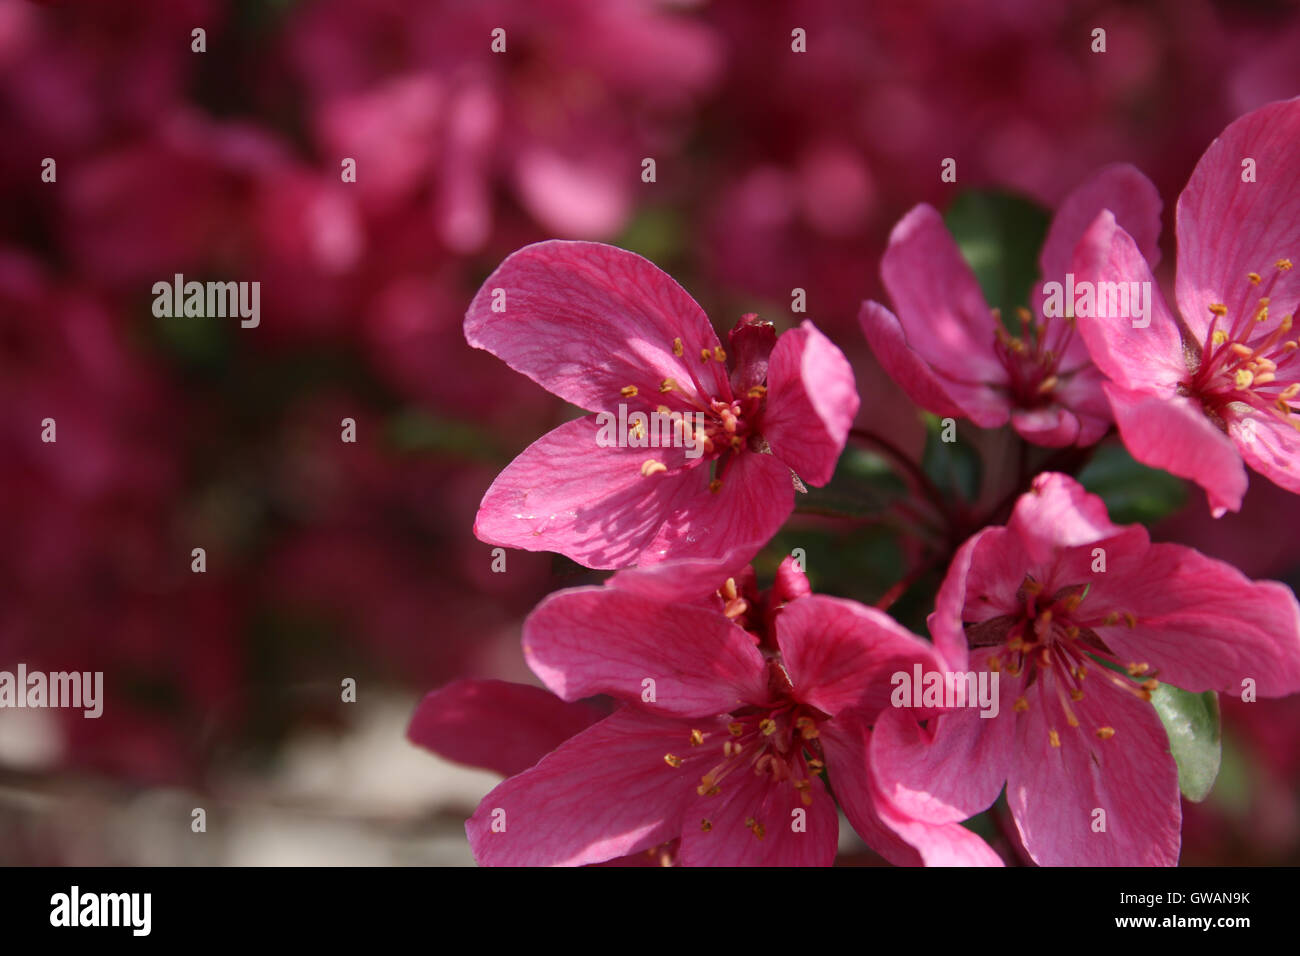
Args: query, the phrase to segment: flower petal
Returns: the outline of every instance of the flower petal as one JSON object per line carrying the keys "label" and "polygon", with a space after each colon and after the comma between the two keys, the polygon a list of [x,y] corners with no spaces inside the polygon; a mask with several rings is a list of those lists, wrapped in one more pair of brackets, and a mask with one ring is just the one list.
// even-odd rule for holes
{"label": "flower petal", "polygon": [[[874,301],[863,301],[858,317],[861,328],[882,368],[918,406],[942,417],[975,417],[980,427],[994,427],[1006,421],[1006,401],[990,388],[977,384],[950,384],[935,373],[924,359],[910,348],[898,318],[884,306]],[[949,386],[961,399],[949,396]]]}
{"label": "flower petal", "polygon": [[[688,604],[665,604],[657,597],[627,592],[616,587],[599,586],[569,589],[550,595],[529,615],[524,625],[523,646],[531,670],[560,697],[569,701],[604,693],[643,709],[685,716],[705,716],[729,712],[741,703],[761,703],[767,699],[766,668],[750,634],[719,612]],[[649,685],[654,687],[653,701],[643,698]]]}
{"label": "flower petal", "polygon": [[[529,245],[512,254],[485,281],[466,312],[464,331],[470,346],[485,349],[563,399],[590,411],[614,410],[622,400],[621,390],[630,384],[651,396],[664,379],[671,378],[685,389],[693,385],[707,398],[730,395],[724,370],[718,362],[699,363],[700,350],[719,347],[717,336],[700,306],[669,276],[642,257],[613,246],[590,242],[552,240]],[[682,356],[675,355],[676,339],[682,342]]]}
{"label": "flower petal", "polygon": [[783,661],[799,699],[831,715],[850,710],[869,716],[889,707],[892,674],[900,670],[910,673],[915,662],[927,669],[939,669],[939,658],[932,647],[881,611],[848,600],[812,594],[788,604],[777,618],[777,638]]}
{"label": "flower petal", "polygon": [[779,337],[768,364],[766,408],[762,421],[762,432],[774,455],[792,468],[804,481],[816,486],[824,485],[830,480],[860,405],[852,369],[841,351],[810,322],[804,321],[799,328],[788,331]]}
{"label": "flower petal", "polygon": [[769,774],[758,775],[745,768],[726,778],[720,786],[720,793],[712,796],[697,796],[684,816],[680,860],[685,866],[777,866],[796,867],[829,866],[834,862],[838,838],[839,818],[835,805],[819,779],[810,780],[811,803],[805,806],[790,780],[775,783]]}
{"label": "flower petal", "polygon": [[[1288,258],[1300,265],[1300,192],[1294,188],[1300,172],[1300,97],[1263,106],[1231,123],[1203,154],[1178,200],[1176,216],[1178,251],[1176,298],[1188,326],[1203,340],[1209,325],[1211,303],[1227,304],[1234,318],[1245,296],[1245,307],[1253,310],[1258,293],[1248,282],[1248,273],[1271,274],[1277,259]],[[1300,272],[1294,269],[1281,277],[1271,296],[1285,311],[1292,308],[1300,291]],[[1256,181],[1243,181],[1245,159],[1253,160]]]}
{"label": "flower petal", "polygon": [[893,864],[903,866],[1000,866],[1003,862],[979,836],[956,823],[935,824],[909,817],[886,799],[869,771],[870,734],[861,722],[835,720],[824,726],[821,738],[826,755],[830,779],[841,808],[851,824],[869,847]]}
{"label": "flower petal", "polygon": [[1127,449],[1137,461],[1196,482],[1205,490],[1212,511],[1217,518],[1227,511],[1239,511],[1248,483],[1244,466],[1236,445],[1210,421],[1199,406],[1188,398],[1172,394],[1165,398],[1127,389],[1106,382],[1102,387],[1110,401],[1121,437]]}
{"label": "flower petal", "polygon": [[[599,428],[594,415],[558,427],[533,443],[499,474],[483,498],[475,523],[475,534],[486,543],[539,551],[557,551],[590,568],[617,568],[636,563],[665,525],[681,514],[693,497],[707,496],[708,468],[690,467],[682,448],[602,447],[598,442]],[[643,463],[650,459],[664,462],[668,472],[643,475]]]}
{"label": "flower petal", "polygon": [[1181,332],[1135,242],[1117,223],[1113,214],[1104,210],[1084,234],[1075,250],[1071,268],[1077,285],[1088,281],[1096,291],[1102,283],[1146,282],[1150,293],[1150,315],[1143,319],[1124,317],[1077,317],[1076,326],[1094,362],[1112,381],[1131,389],[1155,393],[1171,391],[1188,376]]}
{"label": "flower petal", "polygon": [[[1181,812],[1176,765],[1170,753],[1165,733],[1152,705],[1100,681],[1074,707],[1081,726],[1068,726],[1055,699],[1045,699],[1041,683],[1030,690],[1029,710],[1018,715],[1015,755],[1007,783],[1007,800],[1026,848],[1036,862],[1045,866],[1174,866],[1179,855]],[[1112,738],[1103,741],[1095,733],[1100,726],[1114,729]],[[1051,746],[1051,730],[1056,732],[1061,746]]]}
{"label": "flower petal", "polygon": [[[595,863],[645,850],[676,837],[681,831],[683,810],[695,796],[693,781],[708,768],[700,765],[709,758],[685,745],[689,727],[682,721],[623,709],[572,738],[531,768],[506,780],[489,793],[465,825],[475,860],[483,866],[574,866]],[[682,764],[674,767],[664,760],[666,754],[680,755]]]}
{"label": "flower petal", "polygon": [[882,278],[892,300],[910,348],[916,352],[945,379],[973,384],[1005,383],[1008,374],[993,351],[995,320],[972,272],[935,208],[921,203],[904,216],[894,228],[881,264]]}
{"label": "flower petal", "polygon": [[605,716],[596,707],[583,703],[567,703],[543,688],[495,680],[464,680],[456,681],[426,695],[418,705],[407,730],[408,740],[446,759],[512,776],[530,767],[555,748]]}
{"label": "flower petal", "polygon": [[1109,209],[1117,222],[1133,239],[1149,266],[1154,269],[1160,258],[1158,240],[1160,231],[1162,202],[1156,188],[1142,172],[1130,164],[1117,163],[1102,168],[1068,194],[1061,203],[1053,217],[1040,256],[1041,274],[1045,280],[1063,281],[1064,274],[1070,270],[1074,248],[1101,211]]}

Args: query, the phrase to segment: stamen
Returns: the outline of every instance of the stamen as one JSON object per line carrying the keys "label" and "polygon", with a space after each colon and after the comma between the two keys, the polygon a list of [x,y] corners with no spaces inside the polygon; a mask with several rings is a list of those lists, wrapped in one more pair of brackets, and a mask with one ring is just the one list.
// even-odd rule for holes
{"label": "stamen", "polygon": [[638,388],[634,385],[627,385],[620,390],[620,393],[623,397],[628,398],[635,397],[638,393]]}
{"label": "stamen", "polygon": [[683,356],[684,349],[682,341],[680,337],[673,339],[673,354],[678,357]]}
{"label": "stamen", "polygon": [[679,768],[683,762],[681,758],[671,753],[669,753],[664,755],[664,759],[665,763],[674,768]]}
{"label": "stamen", "polygon": [[675,380],[671,378],[666,378],[661,383],[658,390],[662,393],[666,393],[675,390],[677,386]]}
{"label": "stamen", "polygon": [[689,740],[691,746],[699,746],[703,744],[704,740],[704,735],[699,729],[691,729]]}
{"label": "stamen", "polygon": [[1049,741],[1052,747],[1057,748],[1061,746],[1059,735],[1056,730],[1049,730]]}
{"label": "stamen", "polygon": [[711,831],[712,827],[712,823],[707,818],[700,820],[700,828],[702,832],[707,832]]}
{"label": "stamen", "polygon": [[1111,738],[1115,735],[1115,731],[1113,727],[1107,726],[1101,726],[1096,731],[1096,735],[1102,740],[1107,740]]}
{"label": "stamen", "polygon": [[641,472],[644,477],[649,477],[657,473],[664,472],[668,470],[666,465],[654,459],[648,459],[641,465]]}

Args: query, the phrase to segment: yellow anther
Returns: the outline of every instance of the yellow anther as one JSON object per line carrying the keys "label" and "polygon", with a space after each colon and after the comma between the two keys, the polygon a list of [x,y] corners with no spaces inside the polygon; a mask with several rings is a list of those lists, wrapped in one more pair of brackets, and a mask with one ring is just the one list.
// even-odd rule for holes
{"label": "yellow anther", "polygon": [[701,362],[708,362],[711,357],[711,351],[706,348],[702,348],[700,354]]}
{"label": "yellow anther", "polygon": [[729,601],[735,599],[738,595],[738,590],[735,582],[734,577],[729,577],[725,582],[719,593],[724,598]]}
{"label": "yellow anther", "polygon": [[1040,383],[1036,391],[1040,394],[1045,394],[1051,392],[1059,383],[1059,378],[1055,375],[1051,375],[1044,379]]}
{"label": "yellow anther", "polygon": [[996,656],[989,657],[988,664],[989,670],[996,673],[1001,671],[1002,663],[1001,659]]}
{"label": "yellow anther", "polygon": [[660,383],[659,390],[662,393],[672,392],[677,387],[674,379],[670,378],[666,378]]}
{"label": "yellow anther", "polygon": [[629,430],[629,434],[638,438],[643,437],[645,433],[645,428],[642,421],[638,420]]}
{"label": "yellow anther", "polygon": [[1019,651],[1024,647],[1024,642],[1021,636],[1017,635],[1008,640],[1007,645],[1008,650],[1015,652]]}
{"label": "yellow anther", "polygon": [[1079,726],[1079,722],[1075,716],[1071,713],[1072,714],[1067,714],[1067,722],[1070,727],[1076,728]]}
{"label": "yellow anther", "polygon": [[1026,712],[1029,706],[1027,700],[1024,696],[1020,696],[1015,701],[1013,705],[1013,710],[1016,712]]}
{"label": "yellow anther", "polygon": [[713,350],[713,356],[716,362],[725,362],[726,358],[726,351],[720,346],[715,346]]}
{"label": "yellow anther", "polygon": [[653,459],[648,459],[641,465],[641,472],[644,477],[649,477],[657,473],[666,472],[668,467],[662,463]]}
{"label": "yellow anther", "polygon": [[674,768],[679,768],[683,762],[681,758],[671,753],[669,753],[664,755],[664,759],[665,763]]}
{"label": "yellow anther", "polygon": [[704,735],[699,729],[692,729],[690,733],[689,740],[691,746],[700,746],[704,741]]}
{"label": "yellow anther", "polygon": [[1075,669],[1074,673],[1077,679],[1081,681],[1084,680],[1088,672],[1086,666],[1080,665]]}
{"label": "yellow anther", "polygon": [[1226,305],[1221,303],[1211,303],[1208,308],[1211,313],[1217,316],[1222,317],[1226,315],[1228,310]]}
{"label": "yellow anther", "polygon": [[795,725],[800,731],[803,739],[813,739],[819,737],[819,731],[815,720],[807,716],[802,716],[795,721]]}
{"label": "yellow anther", "polygon": [[722,485],[721,479],[715,479],[711,480],[708,487],[710,492],[715,494],[721,489]]}
{"label": "yellow anther", "polygon": [[1300,394],[1300,382],[1296,382],[1288,386],[1279,393],[1278,398],[1282,401],[1288,401]]}
{"label": "yellow anther", "polygon": [[1126,669],[1130,676],[1139,676],[1147,672],[1151,666],[1147,663],[1130,662]]}
{"label": "yellow anther", "polygon": [[733,620],[743,615],[748,610],[749,604],[743,599],[737,599],[729,601],[724,609],[724,615],[729,619]]}
{"label": "yellow anther", "polygon": [[702,832],[707,832],[711,831],[712,827],[712,823],[707,818],[700,820],[700,828]]}
{"label": "yellow anther", "polygon": [[1243,358],[1248,357],[1254,354],[1252,349],[1241,343],[1234,343],[1230,348],[1230,350],[1233,354]]}
{"label": "yellow anther", "polygon": [[1137,623],[1137,617],[1131,612],[1125,611],[1123,616],[1126,626],[1130,629],[1136,628]]}
{"label": "yellow anther", "polygon": [[624,397],[628,398],[635,397],[638,393],[638,388],[634,385],[629,385],[624,387],[620,390],[620,394]]}
{"label": "yellow anther", "polygon": [[728,724],[728,730],[733,736],[740,737],[744,732],[744,725],[740,722],[732,722]]}
{"label": "yellow anther", "polygon": [[770,718],[765,718],[759,722],[759,731],[765,736],[770,736],[776,731],[777,727],[776,722]]}
{"label": "yellow anther", "polygon": [[[1066,636],[1072,640],[1079,638],[1080,630],[1076,625],[1070,625],[1065,628]],[[1074,611],[1074,608],[1070,609]]]}
{"label": "yellow anther", "polygon": [[1142,682],[1140,686],[1145,690],[1151,692],[1155,691],[1159,686],[1159,681],[1154,678],[1150,678]]}
{"label": "yellow anther", "polygon": [[824,769],[824,763],[820,760],[816,758],[812,758],[807,761],[807,765],[810,771],[814,773],[814,774],[819,773]]}
{"label": "yellow anther", "polygon": [[762,385],[756,385],[748,389],[747,396],[751,398],[761,398],[765,396],[767,392],[766,386]]}
{"label": "yellow anther", "polygon": [[1252,372],[1243,368],[1239,368],[1236,372],[1234,378],[1235,384],[1238,389],[1245,389],[1251,386],[1254,380],[1254,376]]}
{"label": "yellow anther", "polygon": [[1061,746],[1058,732],[1054,729],[1049,731],[1049,741],[1052,747],[1057,748]]}
{"label": "yellow anther", "polygon": [[1291,260],[1287,258],[1281,258],[1275,264],[1276,268],[1281,271],[1288,271],[1294,266]]}
{"label": "yellow anther", "polygon": [[679,337],[673,339],[673,345],[672,349],[675,356],[680,357],[683,355],[684,349],[682,341]]}
{"label": "yellow anther", "polygon": [[1082,601],[1082,595],[1076,592],[1070,595],[1062,601],[1062,606],[1066,612],[1072,612],[1076,610]]}
{"label": "yellow anther", "polygon": [[1076,702],[1081,701],[1085,695],[1081,689],[1072,689],[1070,692],[1071,699]]}
{"label": "yellow anther", "polygon": [[1227,332],[1221,329],[1216,329],[1211,338],[1212,343],[1217,346],[1225,343],[1228,339]]}
{"label": "yellow anther", "polygon": [[752,818],[748,818],[744,824],[748,827],[757,839],[762,840],[765,835],[765,829],[762,824]]}
{"label": "yellow anther", "polygon": [[1101,726],[1096,731],[1096,735],[1102,740],[1107,740],[1111,738],[1115,735],[1115,731],[1113,727],[1107,726]]}
{"label": "yellow anther", "polygon": [[1248,275],[1248,280],[1254,285],[1259,285],[1262,280],[1259,274],[1251,271]]}
{"label": "yellow anther", "polygon": [[1104,617],[1102,621],[1102,626],[1113,626],[1117,624],[1120,616],[1115,612],[1111,612]]}
{"label": "yellow anther", "polygon": [[1254,384],[1258,386],[1269,384],[1276,380],[1276,375],[1270,371],[1266,371],[1255,375]]}

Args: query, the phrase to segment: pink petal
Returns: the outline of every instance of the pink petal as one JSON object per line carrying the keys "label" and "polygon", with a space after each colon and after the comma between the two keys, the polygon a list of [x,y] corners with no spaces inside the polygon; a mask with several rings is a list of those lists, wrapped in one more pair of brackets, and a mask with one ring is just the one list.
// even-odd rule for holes
{"label": "pink petal", "polygon": [[1236,445],[1206,417],[1199,405],[1182,396],[1158,397],[1146,393],[1127,390],[1107,382],[1103,387],[1110,401],[1121,437],[1127,449],[1139,462],[1194,481],[1205,490],[1212,511],[1217,518],[1227,511],[1238,511],[1248,484],[1245,469]]}
{"label": "pink petal", "polygon": [[[1226,303],[1235,318],[1244,296],[1247,308],[1253,310],[1258,293],[1249,284],[1247,274],[1272,275],[1275,261],[1286,257],[1300,264],[1300,192],[1294,187],[1300,175],[1300,97],[1263,106],[1231,123],[1203,154],[1178,201],[1176,219],[1178,247],[1176,298],[1186,322],[1203,342],[1209,325],[1211,303]],[[1294,269],[1280,279],[1271,296],[1280,309],[1291,312],[1300,293],[1300,282]],[[1257,182],[1243,182],[1243,159],[1254,159]]]}
{"label": "pink petal", "polygon": [[927,669],[939,669],[939,660],[932,647],[883,612],[848,600],[812,594],[788,605],[777,618],[777,639],[785,666],[799,699],[833,715],[849,709],[871,715],[889,707],[892,673],[911,670],[917,662]]}
{"label": "pink petal", "polygon": [[1001,866],[1003,861],[977,835],[956,823],[935,824],[909,817],[886,799],[868,769],[870,733],[861,722],[835,720],[824,726],[820,738],[827,757],[828,773],[841,808],[851,824],[870,848],[897,866]]}
{"label": "pink petal", "polygon": [[[741,553],[750,558],[775,535],[794,508],[794,489],[789,468],[772,455],[746,452],[731,460],[718,492],[710,492],[702,484],[680,499],[678,508],[644,549],[639,563],[648,564],[668,559]],[[703,482],[709,477],[703,467],[694,470]]]}
{"label": "pink petal", "polygon": [[1053,405],[1042,409],[1014,409],[1011,414],[1011,422],[1017,433],[1027,441],[1046,447],[1057,448],[1075,444],[1080,436],[1080,421],[1071,410],[1061,405]]}
{"label": "pink petal", "polygon": [[1147,327],[1133,327],[1143,320],[1127,317],[1078,317],[1075,324],[1094,362],[1111,380],[1128,388],[1155,393],[1170,391],[1189,376],[1177,321],[1169,310],[1145,260],[1131,237],[1117,223],[1109,211],[1101,213],[1087,230],[1076,248],[1071,268],[1076,283],[1091,282],[1095,289],[1100,282],[1149,282],[1151,311]]}
{"label": "pink petal", "polygon": [[[585,587],[561,591],[546,598],[524,622],[523,645],[529,667],[559,696],[569,701],[604,693],[647,710],[686,716],[713,715],[733,711],[740,703],[761,703],[767,699],[766,671],[761,654],[746,631],[718,612],[687,604],[664,604],[660,599],[609,587]],[[646,680],[653,680],[654,701],[646,700]]]}
{"label": "pink petal", "polygon": [[1300,691],[1300,608],[1290,588],[1272,581],[1253,582],[1232,566],[1177,544],[1154,544],[1144,549],[1130,549],[1128,555],[1109,547],[1107,574],[1091,576],[1095,582],[1083,606],[1093,605],[1099,611],[1129,612],[1136,616],[1135,626],[1096,627],[1097,633],[1123,661],[1150,663],[1161,681],[1195,692],[1213,690],[1240,695],[1245,677],[1253,680],[1261,696],[1282,696]]}
{"label": "pink petal", "polygon": [[893,229],[881,266],[882,277],[894,305],[909,347],[915,351],[943,378],[971,384],[1006,382],[1007,372],[993,351],[995,320],[970,269],[936,209],[924,204],[914,207]]}
{"label": "pink petal", "polygon": [[[871,760],[877,786],[886,799],[905,816],[936,824],[960,822],[992,806],[1001,791],[1013,759],[1016,716],[1012,706],[1024,683],[1001,673],[997,716],[983,718],[978,707],[955,708],[932,719],[927,727],[919,726],[913,709],[890,708],[876,721],[871,742]],[[976,652],[969,672],[987,671],[986,662],[991,650]]]}
{"label": "pink petal", "polygon": [[968,406],[980,412],[978,422],[984,427],[994,427],[1005,422],[1006,402],[991,389],[981,385],[959,385],[954,389],[964,400],[960,403],[948,395],[948,382],[935,374],[925,360],[908,346],[906,337],[896,316],[881,304],[866,300],[861,306],[858,318],[861,328],[881,366],[917,405],[937,415],[947,417],[964,417]]}
{"label": "pink petal", "polygon": [[[483,498],[474,526],[475,535],[487,543],[538,551],[557,551],[589,567],[610,568],[634,564],[651,540],[692,494],[704,491],[708,476],[703,469],[675,470],[686,461],[682,449],[599,447],[595,415],[561,425],[529,446],[497,477]],[[674,471],[643,476],[642,463],[651,458],[670,463]]]}
{"label": "pink petal", "polygon": [[844,354],[808,321],[780,336],[769,360],[766,406],[762,421],[762,432],[774,455],[788,465],[807,483],[820,487],[830,480],[859,407],[853,372]]}
{"label": "pink petal", "polygon": [[566,703],[542,688],[494,680],[465,680],[458,680],[426,695],[417,707],[407,731],[408,740],[449,760],[494,771],[508,777],[527,769],[551,751],[603,717],[600,711],[586,703]]}
{"label": "pink petal", "polygon": [[1134,240],[1141,254],[1153,269],[1161,259],[1158,241],[1160,231],[1162,202],[1156,189],[1147,177],[1132,165],[1119,163],[1104,167],[1066,196],[1053,217],[1039,260],[1044,280],[1064,281],[1064,274],[1069,271],[1075,246],[1102,210],[1109,210],[1119,224]]}
{"label": "pink petal", "polygon": [[[723,779],[717,796],[697,796],[684,816],[680,860],[685,866],[770,866],[799,867],[830,866],[836,856],[839,822],[837,810],[820,779],[811,780],[811,804],[806,806],[790,780],[774,783],[770,775],[757,775],[745,768]],[[750,823],[763,827],[761,840]]]}
{"label": "pink petal", "polygon": [[748,547],[742,546],[731,550],[719,558],[681,558],[618,571],[606,582],[607,586],[664,602],[713,604],[714,595],[728,578],[739,577],[751,556]]}
{"label": "pink petal", "polygon": [[[621,389],[633,384],[645,395],[655,395],[662,380],[670,377],[685,389],[698,382],[706,398],[729,395],[720,363],[699,364],[700,349],[718,347],[718,338],[701,308],[673,279],[645,259],[627,251],[599,243],[551,240],[530,245],[510,255],[483,284],[466,313],[464,332],[469,345],[487,350],[563,399],[591,411],[614,411],[624,399]],[[504,311],[493,312],[493,303],[502,301],[496,290],[504,293]],[[674,355],[675,339],[682,340],[683,356]]]}
{"label": "pink petal", "polygon": [[[1056,700],[1031,688],[1028,711],[1017,715],[1015,756],[1007,784],[1007,800],[1026,848],[1036,862],[1045,866],[1174,866],[1179,854],[1181,814],[1176,764],[1169,753],[1165,732],[1151,705],[1104,682],[1091,685],[1082,701],[1072,704],[1081,726],[1069,727]],[[1105,811],[1105,831],[1094,831],[1095,810]],[[1096,729],[1111,726],[1116,732],[1108,741],[1097,738]],[[1060,747],[1050,745],[1050,730],[1057,731]]]}
{"label": "pink petal", "polygon": [[[681,721],[622,709],[576,736],[529,769],[503,782],[486,796],[465,826],[476,861],[483,866],[574,866],[595,863],[642,851],[676,837],[681,832],[683,811],[695,794],[693,782],[707,770],[701,748],[688,747],[689,726]],[[666,754],[681,755],[682,766],[672,767],[664,759]]]}
{"label": "pink petal", "polygon": [[1228,423],[1238,451],[1249,466],[1279,486],[1291,492],[1300,493],[1300,432],[1293,426],[1294,418],[1285,419],[1271,415],[1251,415],[1248,427],[1243,420]]}
{"label": "pink petal", "polygon": [[1058,549],[1085,545],[1116,534],[1123,530],[1111,522],[1105,503],[1100,497],[1089,493],[1074,478],[1058,473],[1042,473],[1034,479],[1030,491],[1018,499],[1007,527],[1019,538],[1031,565],[1045,565],[1052,561]]}

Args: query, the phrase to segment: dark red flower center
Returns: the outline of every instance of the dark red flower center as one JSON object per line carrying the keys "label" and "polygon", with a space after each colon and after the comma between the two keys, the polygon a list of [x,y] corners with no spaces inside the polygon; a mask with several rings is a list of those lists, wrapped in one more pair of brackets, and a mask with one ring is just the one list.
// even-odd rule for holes
{"label": "dark red flower center", "polygon": [[1075,331],[1073,319],[1041,315],[1035,318],[1026,308],[1016,310],[1021,327],[1018,335],[1013,335],[1004,327],[999,309],[993,309],[996,337],[995,352],[1007,371],[1011,401],[1018,408],[1029,410],[1047,407],[1056,401],[1055,392],[1065,374],[1060,370],[1060,360]]}
{"label": "dark red flower center", "polygon": [[[1026,691],[1037,683],[1043,702],[1052,703],[1067,727],[1078,728],[1081,724],[1071,704],[1085,699],[1085,677],[1094,672],[1113,686],[1149,701],[1158,683],[1149,664],[1142,662],[1121,662],[1094,629],[1098,627],[1111,627],[1122,623],[1131,630],[1139,621],[1132,611],[1084,607],[1090,588],[1087,584],[1067,586],[1048,594],[1044,586],[1027,575],[1016,595],[1023,611],[964,625],[971,648],[998,647],[988,658],[988,669],[1015,678],[1025,677],[1021,688]],[[1061,726],[1049,721],[1051,746],[1061,746]],[[1100,740],[1110,739],[1116,731],[1105,725],[1092,728]],[[1014,701],[1013,710],[1021,713],[1029,709],[1028,697],[1023,693]]]}

